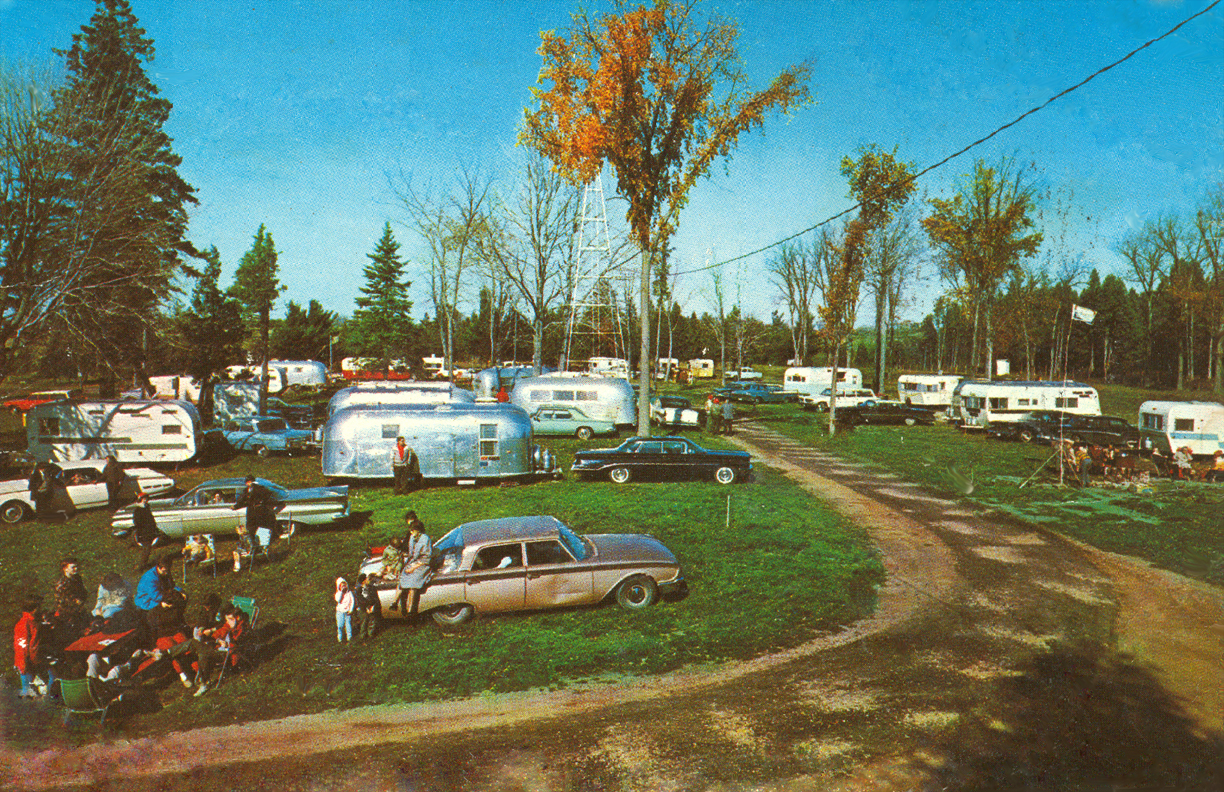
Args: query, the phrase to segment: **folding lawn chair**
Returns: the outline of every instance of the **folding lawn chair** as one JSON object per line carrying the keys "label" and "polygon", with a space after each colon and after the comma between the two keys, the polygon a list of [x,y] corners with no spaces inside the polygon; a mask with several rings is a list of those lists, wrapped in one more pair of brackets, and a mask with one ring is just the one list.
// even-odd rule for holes
{"label": "folding lawn chair", "polygon": [[[217,576],[217,555],[214,536],[211,534],[205,534],[207,544],[211,553],[211,557],[206,561],[199,562],[199,566],[210,565],[213,578]],[[183,571],[182,578],[185,582],[187,578],[187,573],[189,566],[188,560],[185,556],[183,562]]]}
{"label": "folding lawn chair", "polygon": [[60,693],[65,711],[65,724],[74,715],[101,715],[99,729],[104,728],[108,707],[119,699],[111,699],[106,696],[101,682],[92,676],[81,679],[59,679]]}

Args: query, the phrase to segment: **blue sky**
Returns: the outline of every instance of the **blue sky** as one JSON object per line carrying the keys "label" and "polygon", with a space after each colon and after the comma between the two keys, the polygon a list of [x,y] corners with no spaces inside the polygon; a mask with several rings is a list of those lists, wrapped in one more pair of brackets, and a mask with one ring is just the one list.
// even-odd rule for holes
{"label": "blue sky", "polygon": [[[403,173],[418,187],[447,190],[462,167],[491,175],[510,193],[522,152],[514,147],[517,128],[539,70],[539,30],[565,28],[576,2],[341,2],[132,0],[132,8],[157,48],[149,74],[175,108],[167,128],[201,204],[192,211],[189,236],[199,247],[218,246],[229,278],[261,222],[278,245],[285,301],[318,299],[327,309],[350,314],[367,259],[388,220],[409,259],[422,252],[389,183]],[[923,168],[999,127],[1209,5],[1211,1],[1106,0],[979,2],[741,0],[707,5],[740,22],[742,61],[758,86],[790,63],[811,63],[814,104],[767,123],[765,134],[744,138],[730,162],[696,187],[674,243],[681,271],[760,248],[848,207],[838,162],[864,143],[898,147],[898,156]],[[921,190],[946,197],[977,156],[993,162],[1006,155],[1036,166],[1042,186],[1072,197],[1073,212],[1066,229],[1047,227],[1047,236],[1106,272],[1121,268],[1111,246],[1129,229],[1163,212],[1188,212],[1209,187],[1224,181],[1224,29],[1221,6],[1046,109],[921,180]],[[53,47],[66,48],[94,9],[89,0],[0,0],[0,56],[10,61],[47,61]],[[727,266],[747,309],[765,320],[777,305],[775,290],[764,283],[764,253]],[[709,276],[682,275],[676,287],[688,311],[708,310]],[[907,316],[923,316],[940,286],[933,277],[919,286]],[[425,272],[412,272],[416,318],[428,312]],[[608,213],[624,212],[613,200]]]}

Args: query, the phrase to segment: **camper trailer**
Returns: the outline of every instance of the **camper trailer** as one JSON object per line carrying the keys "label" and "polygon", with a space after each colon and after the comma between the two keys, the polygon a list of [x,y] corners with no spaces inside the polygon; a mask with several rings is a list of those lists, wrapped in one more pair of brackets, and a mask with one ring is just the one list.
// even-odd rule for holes
{"label": "camper trailer", "polygon": [[[790,367],[784,371],[783,386],[787,391],[796,391],[802,395],[817,396],[831,386],[832,367]],[[855,368],[838,368],[838,392],[862,389],[862,371]]]}
{"label": "camper trailer", "polygon": [[964,378],[957,375],[932,375],[906,374],[898,377],[898,400],[908,405],[944,409],[951,406],[953,391]]}
{"label": "camper trailer", "polygon": [[986,428],[992,422],[1020,421],[1020,416],[1035,411],[1059,411],[1076,415],[1101,415],[1099,398],[1095,389],[1086,384],[1070,381],[994,381],[964,380],[953,390],[953,405],[950,412],[965,428]]}
{"label": "camper trailer", "polygon": [[[258,383],[262,377],[263,369],[262,365],[233,365],[226,368],[226,376],[232,380]],[[268,363],[268,393],[277,394],[284,390],[286,384],[284,372],[279,368]]]}
{"label": "camper trailer", "polygon": [[598,376],[611,377],[627,377],[629,373],[629,364],[627,360],[621,358],[605,357],[591,357],[587,362],[587,373]]}
{"label": "camper trailer", "polygon": [[1146,451],[1158,450],[1167,456],[1180,447],[1188,447],[1193,455],[1209,456],[1220,450],[1224,450],[1224,404],[1198,401],[1179,402],[1165,401],[1145,401],[1139,408],[1140,447]]}
{"label": "camper trailer", "polygon": [[327,411],[329,417],[344,408],[385,404],[390,405],[426,405],[450,403],[473,403],[473,393],[448,382],[399,381],[395,382],[370,382],[339,389],[329,401]]}
{"label": "camper trailer", "polygon": [[184,401],[166,400],[65,401],[38,404],[30,411],[26,427],[29,453],[39,461],[73,461],[104,458],[113,453],[121,463],[183,462],[195,457],[205,446],[199,415],[194,405]]}
{"label": "camper trailer", "polygon": [[423,478],[468,480],[514,478],[555,473],[555,462],[550,453],[533,444],[531,421],[526,413],[513,405],[501,403],[427,405],[382,404],[346,407],[332,415],[325,426],[322,456],[322,473],[329,478],[392,479],[391,454],[399,436],[403,436],[418,455]]}
{"label": "camper trailer", "polygon": [[327,368],[323,363],[311,360],[302,361],[286,360],[270,360],[269,365],[276,368],[282,372],[285,385],[312,388],[321,387],[327,383]]}
{"label": "camper trailer", "polygon": [[348,357],[341,360],[341,375],[343,379],[356,381],[379,380],[410,380],[414,377],[410,366],[406,361],[399,359],[389,359]]}
{"label": "camper trailer", "polygon": [[165,375],[149,377],[149,382],[153,385],[155,398],[190,401],[198,404],[200,397],[200,389],[194,378],[186,375]]}
{"label": "camper trailer", "polygon": [[619,426],[632,426],[636,419],[636,400],[632,385],[624,378],[598,377],[586,374],[561,372],[520,381],[511,395],[511,402],[532,415],[540,406],[577,406],[590,418],[610,421]]}
{"label": "camper trailer", "polygon": [[710,379],[714,377],[715,369],[713,359],[691,359],[687,361],[687,368],[690,379]]}
{"label": "camper trailer", "polygon": [[[259,384],[247,381],[216,383],[213,387],[213,417],[215,425],[224,425],[230,421],[259,416]],[[268,397],[265,414],[283,418],[292,429],[314,429],[313,408],[307,404],[291,404],[274,397]]]}
{"label": "camper trailer", "polygon": [[[495,399],[500,387],[504,386],[508,393],[512,393],[518,381],[535,377],[533,365],[527,364],[512,364],[499,367],[486,368],[473,376],[472,389],[477,401],[491,400]],[[556,368],[544,366],[541,370],[541,374],[548,374],[556,372]]]}
{"label": "camper trailer", "polygon": [[676,378],[679,367],[679,361],[675,358],[665,358],[659,357],[655,366],[655,378],[659,380],[667,380]]}

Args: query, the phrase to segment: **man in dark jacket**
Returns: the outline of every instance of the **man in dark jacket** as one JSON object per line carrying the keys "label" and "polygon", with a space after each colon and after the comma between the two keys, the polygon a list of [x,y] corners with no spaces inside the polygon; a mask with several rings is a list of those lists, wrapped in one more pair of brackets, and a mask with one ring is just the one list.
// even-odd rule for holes
{"label": "man in dark jacket", "polygon": [[374,584],[374,578],[363,573],[358,576],[357,583],[354,593],[355,607],[359,620],[355,638],[359,642],[364,638],[373,638],[379,627],[381,619],[381,602]]}
{"label": "man in dark jacket", "polygon": [[136,572],[142,572],[147,569],[153,548],[167,542],[169,538],[158,529],[155,518],[149,505],[149,496],[143,492],[138,495],[137,504],[133,510],[133,535],[136,546],[141,547],[141,556],[135,568]]}
{"label": "man in dark jacket", "polygon": [[248,475],[245,480],[245,489],[241,492],[232,509],[237,510],[246,507],[245,523],[248,535],[255,536],[257,529],[262,527],[270,530],[275,538],[276,524],[276,502],[272,493],[262,485],[258,484],[254,476]]}
{"label": "man in dark jacket", "polygon": [[108,497],[108,509],[114,511],[121,507],[121,495],[122,487],[126,477],[123,466],[117,460],[113,454],[107,457],[107,461],[101,473],[106,486]]}

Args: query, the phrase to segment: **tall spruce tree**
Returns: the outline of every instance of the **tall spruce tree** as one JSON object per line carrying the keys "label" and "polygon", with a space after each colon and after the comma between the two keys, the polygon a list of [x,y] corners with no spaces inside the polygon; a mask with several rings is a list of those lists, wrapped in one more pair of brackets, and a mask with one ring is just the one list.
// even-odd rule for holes
{"label": "tall spruce tree", "polygon": [[262,223],[253,240],[252,247],[243,257],[235,274],[235,280],[230,292],[242,305],[246,314],[255,321],[259,334],[259,352],[262,369],[259,408],[260,414],[266,414],[270,326],[271,312],[277,297],[287,288],[279,283],[278,276],[277,253],[271,235]]}
{"label": "tall spruce tree", "polygon": [[201,391],[200,399],[202,411],[211,413],[213,379],[226,365],[236,360],[242,349],[245,331],[241,315],[241,306],[236,299],[222,291],[218,285],[223,265],[215,245],[204,253],[204,266],[191,296],[190,307],[178,316],[180,333],[186,349],[186,372],[199,383]]}
{"label": "tall spruce tree", "polygon": [[287,304],[285,318],[272,330],[271,347],[273,356],[279,359],[292,360],[320,360],[327,352],[329,341],[336,328],[337,318],[335,313],[327,310],[316,300],[312,299],[305,310],[293,300]]}
{"label": "tall spruce tree", "polygon": [[412,304],[407,295],[412,282],[405,280],[406,263],[397,255],[400,245],[395,239],[388,221],[374,251],[366,256],[372,261],[362,269],[366,281],[355,301],[357,306],[351,324],[351,341],[360,355],[386,360],[404,356],[407,352],[412,330],[411,310]]}
{"label": "tall spruce tree", "polygon": [[48,234],[53,242],[48,254],[79,274],[77,287],[63,294],[51,331],[113,375],[118,364],[139,360],[143,337],[163,300],[172,292],[172,281],[187,257],[199,255],[185,236],[187,222],[186,205],[196,203],[193,189],[176,172],[181,162],[163,129],[172,107],[145,73],[144,63],[154,60],[153,42],[138,25],[127,0],[98,0],[94,15],[63,54],[67,73],[66,84],[55,93],[52,126],[63,159],[62,208]]}

